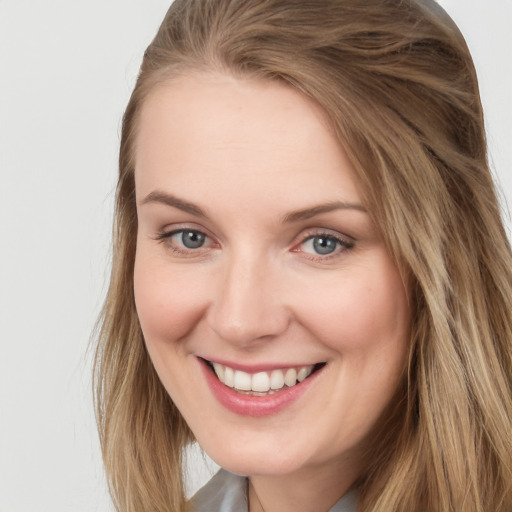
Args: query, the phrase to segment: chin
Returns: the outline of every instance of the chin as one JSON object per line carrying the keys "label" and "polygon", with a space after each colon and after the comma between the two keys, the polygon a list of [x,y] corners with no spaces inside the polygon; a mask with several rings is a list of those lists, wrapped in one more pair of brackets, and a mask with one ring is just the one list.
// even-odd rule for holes
{"label": "chin", "polygon": [[200,443],[201,446],[211,459],[215,461],[218,465],[230,472],[238,475],[245,476],[265,475],[272,476],[282,476],[296,472],[307,465],[307,460],[299,454],[295,453],[288,453],[283,449],[283,445],[277,449],[269,442],[266,447],[262,448],[260,443],[249,446],[245,443],[236,443],[227,440],[223,443],[217,444],[213,447]]}

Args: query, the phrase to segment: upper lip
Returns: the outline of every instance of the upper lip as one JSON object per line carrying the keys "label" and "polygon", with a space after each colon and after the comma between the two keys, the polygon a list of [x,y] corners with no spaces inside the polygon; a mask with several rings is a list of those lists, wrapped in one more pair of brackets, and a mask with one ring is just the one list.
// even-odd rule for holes
{"label": "upper lip", "polygon": [[217,363],[231,368],[235,370],[243,371],[251,374],[259,372],[270,371],[279,369],[298,368],[309,366],[313,366],[326,363],[323,361],[292,363],[270,363],[242,364],[240,363],[222,359],[199,356],[199,358],[204,360],[209,363]]}

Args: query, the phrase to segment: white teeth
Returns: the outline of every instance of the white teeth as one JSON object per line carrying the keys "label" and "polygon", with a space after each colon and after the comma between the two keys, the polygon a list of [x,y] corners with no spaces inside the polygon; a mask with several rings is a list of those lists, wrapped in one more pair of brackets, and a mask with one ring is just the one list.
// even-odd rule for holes
{"label": "white teeth", "polygon": [[274,390],[281,389],[284,385],[285,384],[284,375],[282,370],[275,370],[271,372],[270,381],[270,388]]}
{"label": "white teeth", "polygon": [[[228,367],[224,367],[224,384],[229,387],[233,388],[234,386],[234,370]],[[222,382],[222,380],[219,376],[219,380],[221,380]]]}
{"label": "white teeth", "polygon": [[225,372],[224,366],[218,363],[213,363],[213,367],[216,374],[220,381],[221,380],[223,383],[225,380],[225,376],[224,378]]}
{"label": "white teeth", "polygon": [[270,387],[270,378],[266,372],[260,372],[252,375],[252,382],[251,387],[252,391],[265,392],[269,391]]}
{"label": "white teeth", "polygon": [[296,385],[295,384],[297,380],[297,371],[293,368],[289,368],[286,372],[284,379],[285,384],[290,387],[294,385]]}
{"label": "white teeth", "polygon": [[311,373],[313,369],[313,366],[309,366],[305,367],[301,367],[297,375],[297,379],[300,383],[301,382],[307,378]]}
{"label": "white teeth", "polygon": [[240,391],[259,393],[269,393],[282,389],[284,386],[291,387],[303,381],[312,373],[314,366],[310,365],[296,368],[276,369],[269,372],[259,372],[252,374],[240,370],[236,370],[218,363],[213,363],[213,368],[219,380],[227,386]]}
{"label": "white teeth", "polygon": [[237,370],[234,374],[234,388],[245,391],[251,391],[251,375],[245,372]]}

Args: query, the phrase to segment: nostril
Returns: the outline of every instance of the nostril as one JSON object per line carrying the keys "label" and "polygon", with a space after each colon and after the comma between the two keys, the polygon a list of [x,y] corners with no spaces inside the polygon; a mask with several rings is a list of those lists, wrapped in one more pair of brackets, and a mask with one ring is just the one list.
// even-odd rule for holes
{"label": "nostril", "polygon": [[221,280],[209,304],[206,318],[212,330],[222,339],[232,344],[243,345],[264,340],[268,341],[284,332],[288,327],[290,320],[290,312],[282,302],[275,276],[271,271],[263,272],[261,258],[254,255],[248,257],[244,254],[226,263],[226,274],[218,276]]}

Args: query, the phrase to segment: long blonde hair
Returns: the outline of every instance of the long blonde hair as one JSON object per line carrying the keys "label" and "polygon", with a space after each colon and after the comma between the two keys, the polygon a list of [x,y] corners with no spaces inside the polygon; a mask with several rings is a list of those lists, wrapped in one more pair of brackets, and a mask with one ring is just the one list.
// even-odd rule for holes
{"label": "long blonde hair", "polygon": [[317,101],[329,115],[333,128],[358,173],[366,204],[411,290],[413,323],[406,389],[398,391],[393,411],[369,453],[367,467],[358,482],[360,512],[395,511],[511,512],[512,508],[512,257],[487,163],[483,116],[475,71],[464,39],[446,13],[431,0],[175,0],[144,56],[138,80],[123,119],[114,232],[114,250],[111,282],[101,320],[95,370],[97,419],[106,470],[115,507],[121,512],[163,511],[183,512],[188,506],[183,490],[183,449],[193,436],[156,375],[145,348],[134,305],[133,276],[137,222],[134,189],[134,143],[141,104],[154,85],[195,69],[214,69],[233,74],[283,81]]}

